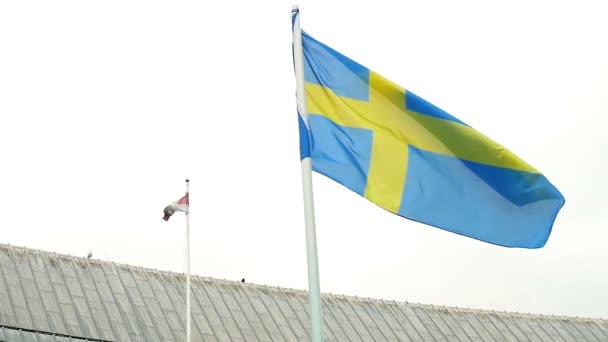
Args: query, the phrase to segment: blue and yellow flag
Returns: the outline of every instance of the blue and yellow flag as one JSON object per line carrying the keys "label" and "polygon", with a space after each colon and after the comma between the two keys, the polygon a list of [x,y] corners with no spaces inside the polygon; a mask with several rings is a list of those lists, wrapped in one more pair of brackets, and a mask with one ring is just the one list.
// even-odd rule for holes
{"label": "blue and yellow flag", "polygon": [[559,191],[537,170],[500,145],[446,112],[302,32],[306,102],[307,113],[300,113],[301,158],[311,157],[313,170],[334,180],[384,209],[409,219],[493,244],[510,247],[539,248],[544,246],[549,236],[555,219],[565,200]]}

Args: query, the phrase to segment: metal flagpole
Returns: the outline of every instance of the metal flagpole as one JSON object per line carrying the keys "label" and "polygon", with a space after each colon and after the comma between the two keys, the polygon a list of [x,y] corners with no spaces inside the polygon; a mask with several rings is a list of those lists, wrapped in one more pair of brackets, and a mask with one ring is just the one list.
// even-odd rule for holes
{"label": "metal flagpole", "polygon": [[[190,297],[191,293],[190,284],[190,217],[189,215],[190,211],[190,207],[188,203],[188,211],[184,214],[186,214],[186,252],[187,256],[186,285],[186,342],[191,342],[191,302]],[[189,197],[189,179],[186,179],[186,192]]]}
{"label": "metal flagpole", "polygon": [[[306,238],[308,271],[309,293],[311,316],[311,327],[312,331],[311,336],[313,342],[324,342],[321,300],[316,238],[314,208],[312,184],[312,173],[311,158],[307,157],[302,160],[302,173]],[[305,120],[307,111],[306,106],[304,82],[304,69],[302,39],[299,10],[298,5],[293,5],[292,11],[293,25],[293,48],[296,82],[296,93],[298,109]]]}

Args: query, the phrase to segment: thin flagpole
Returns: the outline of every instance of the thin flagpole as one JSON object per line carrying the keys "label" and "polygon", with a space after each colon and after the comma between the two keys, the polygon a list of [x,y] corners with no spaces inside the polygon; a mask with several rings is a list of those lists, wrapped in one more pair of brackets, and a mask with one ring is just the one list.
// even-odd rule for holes
{"label": "thin flagpole", "polygon": [[[307,157],[301,160],[302,166],[302,173],[306,238],[308,271],[309,293],[311,320],[311,336],[313,342],[324,342],[322,311],[320,289],[319,273],[316,238],[313,194],[312,183],[312,173],[311,158]],[[305,121],[307,113],[304,86],[304,69],[302,39],[299,10],[298,5],[293,5],[292,11],[293,23],[293,48],[296,82],[296,91],[298,109]]]}
{"label": "thin flagpole", "polygon": [[[191,294],[190,275],[190,217],[189,215],[190,211],[190,207],[188,204],[188,212],[186,212],[186,252],[187,256],[186,285],[186,342],[191,342],[191,302],[190,298]],[[186,179],[186,194],[189,194],[189,179]]]}

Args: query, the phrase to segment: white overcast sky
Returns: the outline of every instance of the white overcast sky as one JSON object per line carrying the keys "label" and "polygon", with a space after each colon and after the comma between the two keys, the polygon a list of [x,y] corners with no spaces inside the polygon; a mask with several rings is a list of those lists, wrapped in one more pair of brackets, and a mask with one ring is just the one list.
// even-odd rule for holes
{"label": "white overcast sky", "polygon": [[[184,214],[176,213],[168,223],[161,219],[163,207],[183,195],[185,178],[191,178],[191,257],[193,274],[307,290],[306,257],[294,79],[291,50],[291,1],[0,1],[0,242],[84,257],[91,249],[95,258],[165,270],[184,272]],[[567,199],[545,248],[535,250],[511,249],[487,244],[392,215],[320,174],[313,177],[322,292],[429,304],[549,314],[608,318],[608,182],[608,138],[605,133],[608,113],[608,9],[604,1],[355,1],[300,0],[302,28],[324,43],[407,88],[498,141],[545,174]]]}

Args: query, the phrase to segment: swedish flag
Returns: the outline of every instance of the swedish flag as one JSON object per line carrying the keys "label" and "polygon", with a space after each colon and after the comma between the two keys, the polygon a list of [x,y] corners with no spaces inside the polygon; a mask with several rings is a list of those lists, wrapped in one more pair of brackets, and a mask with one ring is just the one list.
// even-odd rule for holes
{"label": "swedish flag", "polygon": [[313,170],[330,178],[386,210],[406,218],[490,243],[508,247],[539,248],[544,246],[550,234],[554,220],[565,202],[564,197],[540,172],[503,147],[466,124],[418,96],[352,60],[302,32],[306,102],[307,113],[300,113],[305,119],[300,118],[301,158],[311,157]]}

